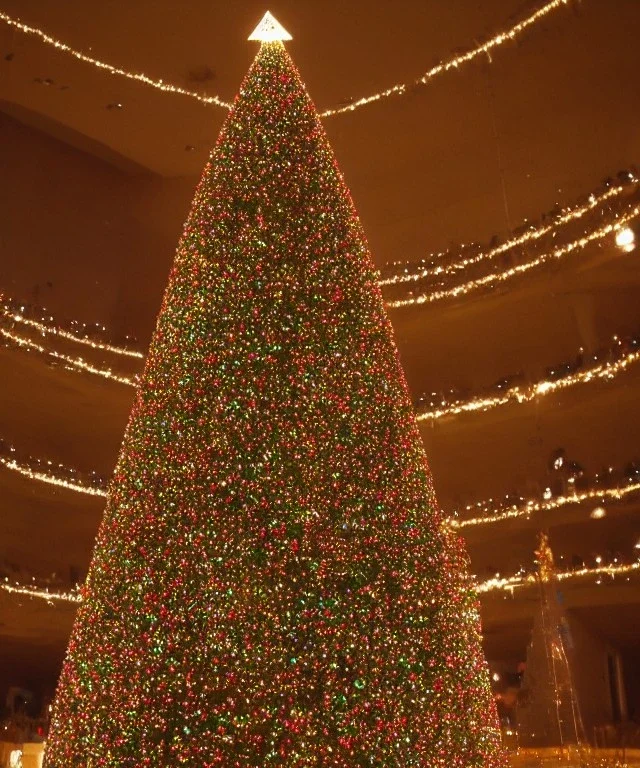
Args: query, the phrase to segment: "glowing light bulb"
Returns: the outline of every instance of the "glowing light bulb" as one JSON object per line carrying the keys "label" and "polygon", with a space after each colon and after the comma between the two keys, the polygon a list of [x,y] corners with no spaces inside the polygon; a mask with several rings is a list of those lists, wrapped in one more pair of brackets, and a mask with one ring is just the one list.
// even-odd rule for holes
{"label": "glowing light bulb", "polygon": [[635,249],[635,233],[631,228],[626,227],[616,231],[615,242],[618,247],[625,252],[629,252]]}
{"label": "glowing light bulb", "polygon": [[604,507],[600,506],[594,508],[590,515],[591,519],[603,519],[606,515],[606,511]]}

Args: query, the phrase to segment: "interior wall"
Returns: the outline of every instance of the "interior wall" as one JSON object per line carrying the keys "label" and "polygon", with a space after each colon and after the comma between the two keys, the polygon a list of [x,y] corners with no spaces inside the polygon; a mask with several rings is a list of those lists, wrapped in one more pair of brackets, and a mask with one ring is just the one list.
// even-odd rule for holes
{"label": "interior wall", "polygon": [[587,739],[593,743],[596,728],[612,723],[613,715],[608,670],[608,654],[617,655],[616,649],[585,626],[577,617],[570,615],[569,620],[573,650],[573,678],[581,709],[581,713]]}
{"label": "interior wall", "polygon": [[3,190],[0,208],[0,292],[19,300],[45,306],[60,318],[104,323],[114,335],[134,334],[146,342],[151,330],[151,320],[157,313],[175,247],[198,179],[164,179],[152,174],[129,174],[92,155],[83,152],[0,113],[0,170]]}

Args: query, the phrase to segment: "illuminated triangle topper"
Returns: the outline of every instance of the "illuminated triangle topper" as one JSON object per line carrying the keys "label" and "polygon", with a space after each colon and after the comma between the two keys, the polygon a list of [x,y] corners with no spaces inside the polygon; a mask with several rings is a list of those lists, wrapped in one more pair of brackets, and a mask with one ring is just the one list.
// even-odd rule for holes
{"label": "illuminated triangle topper", "polygon": [[254,41],[269,42],[291,40],[292,37],[268,10],[258,25],[247,40]]}

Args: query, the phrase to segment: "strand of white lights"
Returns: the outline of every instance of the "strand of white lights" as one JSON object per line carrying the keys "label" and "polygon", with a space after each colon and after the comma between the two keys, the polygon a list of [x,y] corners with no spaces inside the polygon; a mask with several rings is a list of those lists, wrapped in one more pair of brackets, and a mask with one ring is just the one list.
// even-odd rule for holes
{"label": "strand of white lights", "polygon": [[206,96],[166,82],[161,79],[154,79],[143,73],[132,72],[99,60],[71,47],[65,43],[52,37],[40,29],[23,23],[0,10],[0,20],[26,34],[36,36],[43,42],[74,57],[78,60],[114,75],[119,75],[128,79],[140,82],[161,91],[190,97],[202,103],[230,109],[232,105],[216,95]]}
{"label": "strand of white lights", "polygon": [[[588,578],[598,577],[597,585],[602,582],[598,578],[605,575],[613,578],[622,575],[629,575],[640,571],[640,561],[630,564],[616,564],[604,566],[600,565],[590,568],[586,567],[578,570],[559,572],[554,575],[558,581],[578,581]],[[516,589],[532,586],[538,583],[538,576],[534,573],[522,574],[504,578],[496,577],[477,584],[474,590],[479,594],[500,590],[512,592]]]}
{"label": "strand of white lights", "polygon": [[63,338],[72,342],[88,346],[94,349],[106,351],[119,355],[142,359],[145,357],[141,352],[100,342],[94,341],[88,338],[79,336],[56,326],[48,325],[26,317],[18,313],[6,312],[6,317],[14,322],[35,328],[43,334],[49,334]]}
{"label": "strand of white lights", "polygon": [[[617,576],[629,576],[640,571],[640,561],[629,564],[598,565],[594,567],[556,573],[555,577],[558,581],[577,582],[591,578],[597,578],[597,584],[601,584],[600,576],[608,576],[613,580]],[[16,584],[12,585],[5,581],[0,583],[0,588],[8,593],[43,599],[50,603],[54,601],[78,604],[82,602],[82,597],[79,591],[50,591],[40,588]],[[536,573],[529,574],[520,574],[510,577],[496,577],[475,584],[475,591],[480,595],[499,590],[507,591],[513,594],[516,589],[534,586],[539,582]]]}
{"label": "strand of white lights", "polygon": [[0,589],[10,594],[14,594],[43,599],[49,603],[59,602],[80,603],[82,599],[79,593],[75,591],[62,592],[52,592],[44,589],[16,584],[11,584],[6,581],[0,583]]}
{"label": "strand of white lights", "polygon": [[[625,191],[625,186],[615,186],[598,196],[592,194],[586,204],[565,210],[561,215],[550,224],[527,230],[526,232],[503,243],[488,251],[479,253],[459,260],[447,266],[425,267],[413,272],[405,272],[381,279],[377,283],[382,286],[418,281],[431,275],[452,274],[485,260],[490,260],[503,253],[529,242],[537,240],[549,233],[579,219],[603,203],[619,195]],[[441,259],[447,256],[451,252],[444,252],[428,257],[432,260]]]}
{"label": "strand of white lights", "polygon": [[[596,500],[602,502],[609,500],[621,500],[630,495],[640,491],[640,483],[629,483],[628,485],[611,488],[595,488],[545,500],[531,499],[523,503],[513,505],[508,508],[498,508],[491,512],[472,518],[460,519],[460,514],[464,514],[475,508],[486,507],[485,503],[470,505],[454,516],[446,519],[446,523],[453,528],[461,529],[466,527],[496,523],[512,519],[528,518],[539,512],[549,511],[571,505],[577,505],[589,500]],[[0,456],[0,464],[31,479],[57,486],[81,493],[106,498],[108,494],[104,487],[88,485],[80,481],[72,481],[49,472],[43,472],[17,460]],[[76,474],[75,470],[67,468],[69,474]]]}
{"label": "strand of white lights", "polygon": [[510,28],[499,33],[484,43],[463,53],[442,61],[430,69],[412,83],[406,83],[396,84],[383,91],[359,99],[345,106],[326,110],[321,113],[320,117],[327,117],[353,111],[364,106],[395,95],[403,95],[414,85],[425,85],[435,77],[448,71],[457,69],[461,66],[483,55],[487,55],[491,61],[490,53],[494,49],[517,38],[527,29],[552,12],[568,4],[568,0],[551,0],[529,16]]}
{"label": "strand of white lights", "polygon": [[[491,51],[500,46],[517,38],[526,30],[552,12],[568,4],[569,0],[551,0],[546,4],[514,26],[499,33],[485,42],[466,52],[442,61],[430,69],[412,83],[397,84],[377,93],[359,99],[345,106],[326,110],[319,115],[323,117],[328,117],[348,112],[352,112],[359,108],[392,96],[405,94],[414,85],[425,85],[438,75],[453,70],[485,54],[491,59]],[[161,79],[154,79],[142,73],[131,72],[123,68],[106,63],[77,50],[37,28],[26,24],[0,11],[0,20],[24,33],[38,37],[41,41],[72,56],[78,60],[113,74],[119,75],[131,80],[137,81],[162,91],[190,97],[204,104],[211,104],[230,110],[231,104],[216,96],[206,96],[166,82]]]}
{"label": "strand of white lights", "polygon": [[626,214],[618,216],[614,222],[597,228],[588,234],[546,253],[540,254],[529,261],[500,272],[494,272],[490,274],[464,283],[453,288],[433,291],[422,295],[405,299],[386,301],[386,307],[397,308],[428,303],[448,298],[453,298],[470,293],[481,288],[503,282],[528,271],[549,261],[560,259],[569,254],[587,247],[590,243],[599,240],[620,229],[640,215],[640,206],[636,206]]}
{"label": "strand of white lights", "polygon": [[628,353],[618,361],[602,363],[586,370],[571,374],[553,381],[540,381],[524,389],[516,386],[506,390],[503,394],[490,397],[479,397],[445,406],[417,414],[416,419],[420,421],[433,421],[448,416],[452,416],[467,412],[482,412],[511,403],[523,404],[552,393],[575,385],[598,380],[610,380],[634,364],[640,361],[640,351],[633,351]]}
{"label": "strand of white lights", "polygon": [[75,358],[59,352],[47,349],[31,340],[17,335],[5,329],[0,327],[0,334],[21,347],[30,349],[64,362],[78,370],[87,372],[134,387],[138,385],[134,378],[114,373],[109,369],[98,368],[85,361],[81,358]]}
{"label": "strand of white lights", "polygon": [[621,500],[629,495],[640,491],[640,483],[633,483],[623,487],[604,489],[593,489],[582,492],[577,492],[564,496],[559,496],[549,500],[530,500],[521,505],[515,505],[507,509],[478,517],[460,520],[456,518],[451,518],[446,521],[452,527],[460,529],[471,526],[490,524],[512,519],[529,518],[535,513],[557,509],[568,505],[579,504],[588,500]]}
{"label": "strand of white lights", "polygon": [[47,472],[38,471],[31,468],[27,464],[22,464],[13,459],[8,459],[4,457],[0,456],[0,464],[6,468],[34,480],[84,494],[101,497],[107,497],[107,491],[101,488],[89,486],[79,482],[73,482]]}

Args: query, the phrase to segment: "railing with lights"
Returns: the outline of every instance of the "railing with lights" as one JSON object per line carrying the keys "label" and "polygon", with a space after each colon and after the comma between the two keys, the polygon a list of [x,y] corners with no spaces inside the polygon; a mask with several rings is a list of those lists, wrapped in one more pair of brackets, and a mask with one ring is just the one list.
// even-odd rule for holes
{"label": "railing with lights", "polygon": [[[596,520],[606,514],[602,505],[607,501],[622,501],[640,491],[640,466],[631,461],[625,470],[616,470],[612,467],[605,478],[598,476],[590,478],[584,474],[580,480],[581,487],[574,488],[575,478],[568,478],[569,491],[555,494],[547,487],[540,497],[525,498],[508,495],[501,500],[492,498],[471,504],[450,513],[445,522],[453,528],[462,529],[482,525],[488,525],[516,519],[531,519],[534,515],[570,506],[580,505],[590,500],[598,503],[589,517]],[[8,441],[0,439],[0,466],[37,482],[96,497],[107,498],[108,479],[95,472],[83,472],[65,465],[19,453]]]}
{"label": "railing with lights", "polygon": [[55,363],[60,363],[73,370],[88,373],[123,384],[133,387],[137,386],[137,377],[116,373],[109,368],[102,368],[92,364],[79,357],[75,357],[47,348],[28,338],[0,326],[0,335],[5,341],[25,350],[37,353]]}
{"label": "railing with lights", "polygon": [[[615,562],[605,565],[600,557],[600,563],[595,566],[557,572],[555,577],[569,586],[579,586],[590,581],[599,586],[605,583],[612,583],[619,577],[626,577],[626,581],[630,581],[633,576],[640,575],[640,560],[631,563]],[[7,578],[0,582],[0,591],[10,594],[44,600],[51,605],[58,604],[77,605],[82,602],[83,587],[70,590],[60,590],[34,585],[22,584]],[[514,597],[527,588],[535,587],[539,582],[536,573],[521,571],[515,575],[506,577],[498,576],[481,581],[471,576],[470,581],[480,597],[489,593],[504,592]]]}
{"label": "railing with lights", "polygon": [[[545,216],[538,224],[525,222],[525,230],[494,246],[476,247],[463,244],[450,250],[429,255],[418,263],[407,262],[403,263],[396,262],[384,270],[379,283],[382,287],[418,282],[430,277],[455,276],[460,272],[478,264],[491,261],[502,255],[533,243],[550,234],[554,239],[560,230],[596,211],[606,203],[611,203],[638,185],[638,180],[633,171],[619,171],[617,183],[606,182],[604,189],[591,193],[585,203],[579,203]],[[625,229],[616,234],[616,244],[629,250],[633,248],[634,239],[633,230]],[[618,242],[622,236],[624,243]]]}
{"label": "railing with lights", "polygon": [[548,370],[547,377],[539,381],[526,385],[514,382],[520,379],[519,375],[504,377],[492,389],[471,397],[463,398],[458,396],[453,389],[448,393],[431,393],[430,399],[424,395],[419,398],[415,404],[418,421],[433,421],[462,414],[483,412],[511,404],[524,404],[553,393],[581,384],[599,381],[610,381],[640,361],[640,333],[628,337],[614,336],[612,345],[605,351],[600,351],[585,361],[581,349],[577,359],[579,362],[566,362]]}
{"label": "railing with lights", "polygon": [[400,299],[391,299],[386,301],[387,307],[395,309],[405,307],[424,305],[447,299],[454,299],[485,289],[494,288],[545,264],[556,262],[569,255],[583,250],[592,243],[602,240],[611,235],[617,236],[618,233],[627,229],[629,224],[640,217],[640,204],[631,204],[624,211],[616,213],[609,223],[602,225],[598,225],[571,241],[525,259],[519,264],[500,270],[494,270],[489,273],[450,287],[435,287],[418,295]]}

